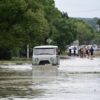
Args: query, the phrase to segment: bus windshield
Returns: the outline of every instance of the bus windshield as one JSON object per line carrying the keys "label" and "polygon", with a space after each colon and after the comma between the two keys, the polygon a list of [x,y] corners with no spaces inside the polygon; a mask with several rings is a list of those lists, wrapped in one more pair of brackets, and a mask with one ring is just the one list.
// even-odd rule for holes
{"label": "bus windshield", "polygon": [[54,55],[55,53],[55,49],[53,48],[35,48],[34,51],[34,55]]}

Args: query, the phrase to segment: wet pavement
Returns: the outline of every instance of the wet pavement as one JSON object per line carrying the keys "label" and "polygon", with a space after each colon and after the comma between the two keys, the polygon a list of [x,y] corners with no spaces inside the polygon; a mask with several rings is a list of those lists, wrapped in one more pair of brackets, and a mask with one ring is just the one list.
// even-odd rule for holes
{"label": "wet pavement", "polygon": [[41,69],[36,69],[32,68],[31,64],[27,63],[22,65],[17,65],[13,63],[5,63],[1,65],[0,66],[0,100],[43,100],[100,100],[100,57],[96,57],[92,60],[86,58],[72,57],[63,57],[65,58],[61,58],[59,68],[55,69],[53,68],[49,69],[50,65],[48,68],[45,68],[45,66]]}

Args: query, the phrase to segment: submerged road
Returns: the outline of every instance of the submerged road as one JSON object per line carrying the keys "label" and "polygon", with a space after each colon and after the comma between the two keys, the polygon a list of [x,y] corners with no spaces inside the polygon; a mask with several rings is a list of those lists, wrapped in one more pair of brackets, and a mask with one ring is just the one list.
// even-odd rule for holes
{"label": "submerged road", "polygon": [[86,58],[72,57],[64,57],[60,59],[60,65],[58,69],[54,69],[46,70],[46,68],[42,69],[42,71],[38,69],[39,70],[33,70],[31,64],[16,65],[13,63],[5,63],[1,65],[0,66],[0,100],[100,100],[100,57],[94,57],[94,59],[92,60]]}

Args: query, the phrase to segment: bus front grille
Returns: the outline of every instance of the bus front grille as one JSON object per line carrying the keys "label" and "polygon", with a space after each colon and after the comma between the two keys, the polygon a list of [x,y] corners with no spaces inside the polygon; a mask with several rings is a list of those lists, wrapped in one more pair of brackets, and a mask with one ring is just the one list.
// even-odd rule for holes
{"label": "bus front grille", "polygon": [[50,62],[46,60],[44,61],[40,61],[39,65],[41,65],[50,64]]}

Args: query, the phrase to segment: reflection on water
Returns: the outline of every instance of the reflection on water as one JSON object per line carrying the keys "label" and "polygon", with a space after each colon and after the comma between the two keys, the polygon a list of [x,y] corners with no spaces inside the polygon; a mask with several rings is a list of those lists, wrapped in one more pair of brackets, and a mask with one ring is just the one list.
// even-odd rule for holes
{"label": "reflection on water", "polygon": [[30,99],[35,100],[100,100],[100,58],[93,58],[95,59],[91,61],[90,59],[83,59],[72,57],[69,59],[61,59],[60,63],[61,63],[59,68],[56,68],[52,67],[52,68],[44,66],[42,68],[38,67],[31,67],[31,64],[21,65],[10,65],[12,64],[5,66],[7,65],[0,66],[0,100],[13,100],[11,99],[18,100],[22,99],[26,100]]}
{"label": "reflection on water", "polygon": [[53,80],[55,80],[54,75],[56,78],[57,74],[57,68],[47,69],[44,67],[43,69],[43,66],[40,70],[40,68],[34,68],[22,70],[22,69],[20,70],[4,68],[0,68],[0,91],[3,91],[1,92],[0,93],[0,98],[12,97],[15,96],[13,97],[28,98],[35,98],[39,96],[42,96],[44,94],[45,90],[46,89],[38,89],[34,88],[37,84],[40,85],[45,84],[43,83],[47,83]]}
{"label": "reflection on water", "polygon": [[0,72],[0,91],[3,91],[1,92],[0,93],[1,98],[2,97],[6,97],[14,95],[17,96],[22,96],[22,97],[26,95],[27,94],[27,90],[31,90],[31,89],[27,87],[33,83],[31,81],[32,77],[31,79],[32,72],[30,70],[24,71],[17,70],[5,69],[1,69]]}

